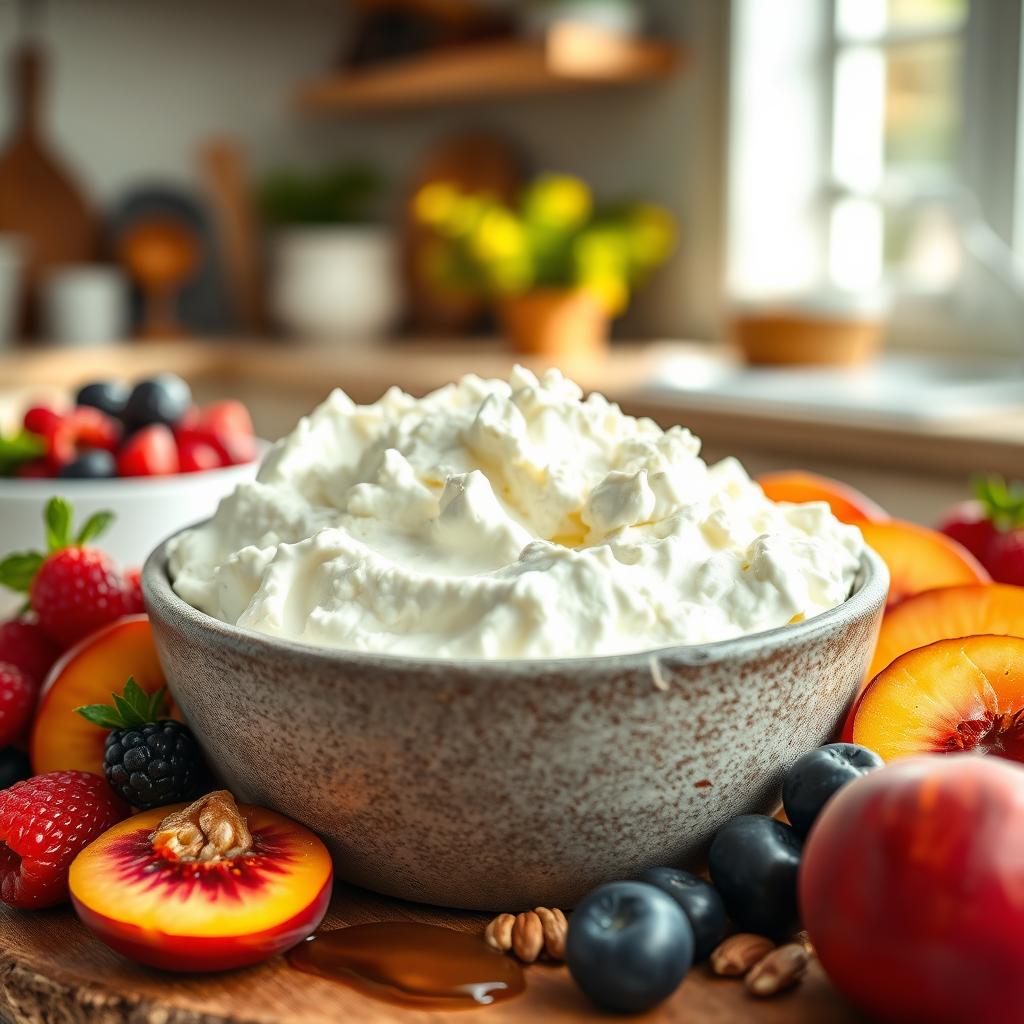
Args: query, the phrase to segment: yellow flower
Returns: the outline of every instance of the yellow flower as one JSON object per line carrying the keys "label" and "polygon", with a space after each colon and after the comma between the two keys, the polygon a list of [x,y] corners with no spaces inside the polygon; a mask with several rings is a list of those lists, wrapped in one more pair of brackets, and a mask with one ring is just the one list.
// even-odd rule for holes
{"label": "yellow flower", "polygon": [[634,264],[643,269],[650,269],[662,263],[670,254],[675,242],[676,233],[674,219],[665,209],[644,203],[637,208],[630,219],[628,227],[629,244]]}
{"label": "yellow flower", "polygon": [[625,311],[629,300],[629,288],[624,276],[606,273],[586,277],[582,282],[583,286],[595,296],[609,315],[617,315]]}
{"label": "yellow flower", "polygon": [[583,224],[590,215],[592,208],[592,195],[587,185],[579,179],[571,176],[549,174],[538,177],[528,188],[522,201],[526,219],[539,226],[560,229],[567,229]]}
{"label": "yellow flower", "polygon": [[471,244],[474,255],[484,263],[506,260],[523,255],[526,247],[525,233],[522,224],[504,207],[494,206],[482,215],[471,239]]}
{"label": "yellow flower", "polygon": [[440,181],[425,184],[416,194],[413,203],[414,215],[419,222],[434,227],[439,227],[452,219],[455,210],[461,198],[459,191],[451,183]]}

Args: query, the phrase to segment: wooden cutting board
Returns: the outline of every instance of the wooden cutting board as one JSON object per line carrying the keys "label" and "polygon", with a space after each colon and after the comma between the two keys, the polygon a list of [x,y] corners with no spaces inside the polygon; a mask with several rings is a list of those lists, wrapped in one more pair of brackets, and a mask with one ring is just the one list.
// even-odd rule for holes
{"label": "wooden cutting board", "polygon": [[[89,934],[69,909],[22,913],[0,910],[0,1018],[13,1024],[262,1024],[332,1024],[342,1021],[369,1024],[469,1023],[550,1022],[568,1024],[603,1017],[574,986],[565,967],[535,966],[528,968],[525,994],[493,1007],[445,1012],[408,1009],[363,995],[350,987],[294,971],[281,957],[255,968],[208,976],[178,976],[142,968],[112,952]],[[768,1001],[748,998],[740,982],[712,977],[704,968],[695,968],[672,998],[640,1020],[665,1024],[857,1024],[864,1020],[839,999],[816,963],[798,988]],[[391,900],[338,885],[325,928],[387,920],[414,920],[481,932],[487,919],[480,915],[444,911]]]}
{"label": "wooden cutting board", "polygon": [[27,42],[20,45],[14,54],[13,132],[0,151],[0,232],[16,234],[24,241],[27,261],[26,296],[32,296],[46,270],[56,265],[89,261],[95,258],[98,239],[97,222],[77,184],[49,148],[42,131],[41,109],[45,70],[43,53],[35,46]]}

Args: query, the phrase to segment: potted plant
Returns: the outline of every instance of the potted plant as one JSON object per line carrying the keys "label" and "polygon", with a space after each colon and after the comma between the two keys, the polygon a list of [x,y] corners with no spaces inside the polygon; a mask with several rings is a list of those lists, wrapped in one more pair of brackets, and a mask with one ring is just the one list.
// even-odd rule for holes
{"label": "potted plant", "polygon": [[674,223],[667,211],[647,203],[626,203],[596,208],[589,186],[575,177],[549,174],[534,179],[512,205],[485,194],[468,194],[445,182],[432,182],[414,197],[415,216],[435,231],[435,244],[424,249],[425,271],[443,288],[486,294],[493,299],[504,331],[519,351],[551,355],[601,350],[607,342],[610,319],[625,310],[632,292],[670,253],[674,240]]}
{"label": "potted plant", "polygon": [[346,165],[320,172],[279,171],[264,182],[258,196],[263,218],[272,230],[270,305],[276,320],[290,334],[311,340],[361,342],[381,337],[396,323],[401,307],[393,232],[375,219],[376,205],[382,191],[381,179],[374,169],[363,165]]}

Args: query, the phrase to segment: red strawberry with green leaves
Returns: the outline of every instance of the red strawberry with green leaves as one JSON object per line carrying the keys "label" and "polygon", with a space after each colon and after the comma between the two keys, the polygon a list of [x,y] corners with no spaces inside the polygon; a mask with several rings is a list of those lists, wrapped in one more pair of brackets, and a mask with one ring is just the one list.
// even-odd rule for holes
{"label": "red strawberry with green leaves", "polygon": [[83,637],[126,614],[125,585],[119,569],[109,555],[88,545],[108,528],[114,517],[112,512],[99,512],[90,517],[76,534],[72,531],[72,507],[65,499],[54,497],[47,503],[44,517],[46,528],[46,551],[14,553],[0,561],[0,584],[28,596],[29,603],[45,633],[64,650]]}
{"label": "red strawberry with green leaves", "polygon": [[974,499],[955,506],[939,526],[940,530],[970,550],[983,564],[995,581],[1024,586],[1024,481],[1008,482],[1000,476],[991,475],[977,480],[973,483]]}

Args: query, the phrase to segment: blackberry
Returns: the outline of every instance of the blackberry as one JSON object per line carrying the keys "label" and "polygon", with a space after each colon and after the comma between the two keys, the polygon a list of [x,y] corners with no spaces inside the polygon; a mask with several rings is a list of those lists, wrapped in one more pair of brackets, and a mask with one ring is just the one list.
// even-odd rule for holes
{"label": "blackberry", "polygon": [[81,715],[94,724],[110,730],[105,742],[104,771],[110,787],[127,802],[141,811],[172,803],[187,802],[199,795],[208,777],[198,745],[190,730],[183,723],[166,718],[167,706],[166,687],[152,695],[146,694],[131,677],[126,684],[122,695],[112,694],[113,705],[92,705],[76,709]]}
{"label": "blackberry", "polygon": [[203,766],[199,749],[189,729],[179,721],[164,719],[135,728],[112,730],[105,742],[104,770],[111,788],[128,803],[142,811],[167,804],[190,801],[199,794],[204,775]]}

